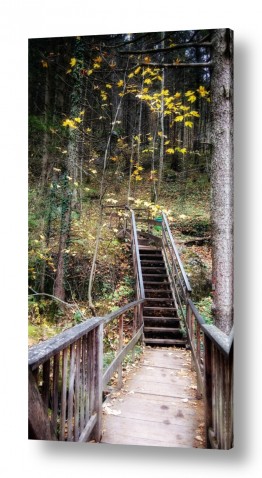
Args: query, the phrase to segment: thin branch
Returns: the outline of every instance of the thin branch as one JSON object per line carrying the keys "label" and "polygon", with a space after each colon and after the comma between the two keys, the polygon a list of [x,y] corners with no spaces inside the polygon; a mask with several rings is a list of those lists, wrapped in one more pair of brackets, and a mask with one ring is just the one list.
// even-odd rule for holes
{"label": "thin branch", "polygon": [[140,54],[148,54],[146,53],[157,54],[163,52],[167,52],[180,49],[196,47],[211,47],[213,43],[209,42],[186,42],[188,43],[183,43],[174,45],[174,46],[156,49],[156,48],[144,50],[137,50],[123,51],[119,51],[119,54],[123,55]]}
{"label": "thin branch", "polygon": [[32,287],[29,287],[29,289],[33,291],[33,294],[29,294],[29,298],[31,296],[46,296],[51,298],[57,301],[62,303],[68,307],[72,308],[73,307],[78,307],[74,304],[68,304],[68,303],[53,295],[46,293],[39,293],[35,291]]}
{"label": "thin branch", "polygon": [[150,35],[150,33],[146,33],[144,34],[143,34],[136,38],[135,39],[124,42],[118,44],[112,45],[107,46],[107,48],[117,48],[137,42],[142,39],[149,35]]}
{"label": "thin branch", "polygon": [[145,63],[141,62],[140,64],[139,62],[139,66],[145,66],[159,68],[206,68],[212,67],[212,62],[200,63],[165,63],[161,64],[157,63]]}
{"label": "thin branch", "polygon": [[67,307],[70,308],[76,308],[79,313],[84,320],[85,318],[85,316],[84,315],[79,308],[79,307],[76,303],[72,304],[70,304],[53,295],[46,293],[40,293],[36,292],[33,288],[29,286],[29,289],[33,291],[33,294],[29,294],[29,297],[38,296],[46,296],[51,298],[56,301],[61,303]]}

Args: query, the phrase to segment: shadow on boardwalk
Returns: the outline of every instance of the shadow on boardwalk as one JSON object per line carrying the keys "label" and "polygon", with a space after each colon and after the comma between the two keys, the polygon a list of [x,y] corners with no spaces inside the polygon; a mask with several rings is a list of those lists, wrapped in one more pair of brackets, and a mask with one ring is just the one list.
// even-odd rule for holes
{"label": "shadow on boardwalk", "polygon": [[106,400],[103,406],[103,431],[102,444],[115,444],[172,447],[186,447],[205,448],[204,427],[204,411],[203,400],[196,400],[196,374],[191,369],[191,353],[184,349],[172,347],[168,348],[154,348],[146,347],[139,364],[129,373],[124,386],[120,391],[111,393]]}

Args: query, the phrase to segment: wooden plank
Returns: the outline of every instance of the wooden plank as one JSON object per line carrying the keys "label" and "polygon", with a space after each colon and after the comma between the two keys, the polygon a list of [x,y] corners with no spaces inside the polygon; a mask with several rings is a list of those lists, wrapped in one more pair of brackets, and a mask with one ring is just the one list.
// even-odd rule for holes
{"label": "wooden plank", "polygon": [[79,339],[76,343],[76,366],[75,383],[74,387],[75,387],[74,408],[74,433],[75,441],[77,441],[79,437],[80,412],[80,367],[81,345],[81,339]]}
{"label": "wooden plank", "polygon": [[[123,348],[123,316],[122,314],[119,318],[119,341],[118,348],[119,352],[121,352]],[[122,378],[122,362],[121,362],[118,367],[118,388],[121,388],[123,383]]]}
{"label": "wooden plank", "polygon": [[95,331],[95,362],[94,367],[95,371],[94,394],[94,412],[96,415],[96,421],[94,429],[94,439],[98,442],[100,441],[102,434],[102,405],[103,383],[103,324],[100,324],[98,328]]}
{"label": "wooden plank", "polygon": [[[133,445],[144,445],[151,446],[153,443],[155,446],[172,447],[193,447],[194,435],[189,427],[178,428],[176,425],[171,425],[168,421],[165,423],[154,422],[143,420],[135,420],[132,418],[126,418],[107,416],[107,427],[102,439],[102,443]],[[110,429],[110,432],[106,432]]]}
{"label": "wooden plank", "polygon": [[38,389],[35,379],[31,370],[29,368],[28,381],[28,391],[29,401],[28,403],[29,407],[28,411],[29,433],[29,439],[46,440],[57,440],[56,436],[50,422],[47,411],[47,408],[44,404],[41,396]]}
{"label": "wooden plank", "polygon": [[52,393],[53,391],[52,404],[52,425],[55,431],[56,431],[57,427],[58,405],[58,397],[59,367],[60,355],[59,353],[54,356],[53,367],[53,388]]}
{"label": "wooden plank", "polygon": [[140,364],[128,375],[124,389],[120,392],[108,397],[104,405],[103,427],[104,431],[101,443],[172,447],[191,447],[195,446],[204,448],[205,444],[204,440],[196,443],[195,439],[199,425],[203,420],[203,402],[195,398],[196,391],[195,376],[190,367],[190,352],[174,348],[166,349],[150,349],[146,348],[144,356]]}
{"label": "wooden plank", "polygon": [[67,438],[69,442],[73,440],[73,431],[74,427],[73,420],[74,392],[75,372],[75,354],[76,356],[75,344],[71,345],[70,346],[70,362],[69,383],[68,404],[68,420],[67,424],[68,434]]}
{"label": "wooden plank", "polygon": [[90,436],[96,424],[97,420],[97,415],[95,412],[90,418],[81,434],[78,441],[81,442],[86,442]]}
{"label": "wooden plank", "polygon": [[127,354],[135,345],[138,341],[142,335],[143,331],[143,326],[142,326],[128,344],[122,350],[115,358],[104,373],[103,378],[103,389],[105,389],[106,385],[117,369],[119,365]]}
{"label": "wooden plank", "polygon": [[61,411],[60,430],[60,434],[59,439],[64,442],[65,436],[65,427],[66,419],[67,397],[67,378],[68,356],[68,348],[67,348],[63,350],[62,369],[62,385],[61,406]]}
{"label": "wooden plank", "polygon": [[87,368],[86,359],[86,345],[87,337],[85,334],[82,339],[81,363],[80,376],[80,435],[84,429],[85,423],[86,401],[86,366]]}
{"label": "wooden plank", "polygon": [[49,399],[50,389],[49,391],[50,385],[50,360],[47,360],[43,365],[43,378],[42,397],[44,405],[48,408],[49,404]]}

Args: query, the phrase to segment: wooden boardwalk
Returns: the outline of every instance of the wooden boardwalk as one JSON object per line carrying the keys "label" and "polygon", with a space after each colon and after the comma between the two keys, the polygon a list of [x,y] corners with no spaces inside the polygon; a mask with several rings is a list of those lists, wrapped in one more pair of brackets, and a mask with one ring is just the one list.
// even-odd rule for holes
{"label": "wooden boardwalk", "polygon": [[103,407],[103,431],[102,444],[114,444],[189,448],[187,447],[205,448],[203,400],[198,400],[196,396],[196,378],[195,373],[191,371],[191,352],[177,347],[163,348],[154,348],[146,347],[144,354],[140,362],[128,375],[123,388],[118,392],[113,392],[105,401]]}

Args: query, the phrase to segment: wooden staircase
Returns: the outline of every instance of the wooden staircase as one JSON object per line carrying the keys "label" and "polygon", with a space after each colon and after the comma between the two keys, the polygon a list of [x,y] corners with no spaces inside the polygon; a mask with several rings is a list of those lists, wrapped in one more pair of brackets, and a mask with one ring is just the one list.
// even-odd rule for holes
{"label": "wooden staircase", "polygon": [[160,241],[154,245],[154,240],[150,234],[138,231],[138,235],[139,253],[142,271],[143,281],[146,299],[143,306],[144,336],[144,342],[148,345],[166,345],[185,346],[187,342],[187,338],[183,334],[181,329],[177,311],[177,305],[173,295],[163,255]]}

